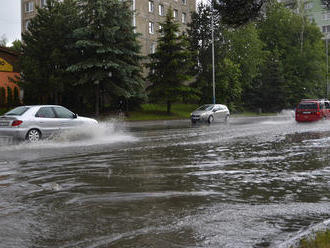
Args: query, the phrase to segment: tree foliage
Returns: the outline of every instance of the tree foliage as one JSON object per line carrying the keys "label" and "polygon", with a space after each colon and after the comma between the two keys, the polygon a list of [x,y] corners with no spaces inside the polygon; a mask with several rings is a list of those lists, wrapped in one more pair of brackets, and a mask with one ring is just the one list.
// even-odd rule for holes
{"label": "tree foliage", "polygon": [[151,100],[160,102],[162,101],[167,103],[167,113],[169,114],[171,110],[171,104],[176,101],[181,101],[197,97],[196,92],[194,89],[184,83],[192,78],[191,73],[192,59],[192,55],[187,38],[184,34],[179,34],[179,25],[175,20],[172,14],[172,10],[169,9],[166,16],[166,20],[161,24],[162,28],[160,31],[160,36],[158,40],[157,48],[155,53],[150,55],[150,63],[147,65],[150,70],[148,78],[152,85],[148,88]]}
{"label": "tree foliage", "polygon": [[[122,97],[126,98],[139,97],[143,97],[143,88],[144,82],[141,75],[141,67],[140,62],[142,58],[139,53],[140,51],[140,46],[137,40],[138,34],[134,32],[134,28],[132,25],[132,13],[129,8],[129,4],[125,1],[113,0],[79,0],[80,8],[80,19],[83,24],[74,31],[75,42],[74,48],[81,53],[80,60],[68,68],[68,71],[80,74],[80,78],[77,83],[90,88],[97,87],[96,94],[99,93],[98,87],[112,97]],[[96,109],[99,103],[97,98]]]}
{"label": "tree foliage", "polygon": [[12,42],[12,46],[10,48],[18,53],[21,53],[22,51],[22,47],[23,45],[21,41],[17,39],[18,40],[16,40]]}
{"label": "tree foliage", "polygon": [[[215,73],[216,95],[217,100],[227,104],[234,110],[243,107],[253,109],[262,108],[263,111],[278,111],[283,108],[292,107],[302,98],[323,97],[326,89],[325,80],[325,59],[324,44],[320,30],[316,25],[311,23],[300,13],[295,13],[273,0],[268,6],[264,17],[257,22],[235,27],[229,27],[220,16],[214,16]],[[202,103],[211,102],[212,90],[212,44],[210,26],[211,11],[209,6],[199,5],[198,10],[192,17],[192,24],[190,25],[189,36],[194,48],[198,50],[198,55],[195,59],[195,67],[198,74],[195,87],[202,92]]]}
{"label": "tree foliage", "polygon": [[[222,101],[236,108],[242,105],[242,99],[245,95],[245,91],[252,86],[253,79],[258,75],[260,66],[263,62],[264,55],[262,42],[259,38],[257,30],[253,23],[236,28],[229,28],[225,25],[219,16],[213,13],[214,25],[215,66],[216,96],[217,102]],[[211,102],[212,90],[212,64],[211,15],[212,13],[210,7],[200,4],[198,7],[198,12],[193,15],[189,31],[189,35],[191,42],[198,51],[198,55],[195,61],[195,67],[197,67],[198,77],[195,85],[202,93],[202,103]],[[226,91],[223,87],[228,88],[232,88],[233,92]],[[234,94],[232,97],[225,94]]]}
{"label": "tree foliage", "polygon": [[8,107],[12,107],[13,105],[13,92],[11,88],[9,87],[7,87],[7,105]]}
{"label": "tree foliage", "polygon": [[75,110],[92,112],[93,107],[94,95],[96,85],[100,86],[98,92],[103,106],[106,97],[143,97],[143,81],[141,75],[140,57],[139,52],[140,47],[136,39],[138,35],[134,31],[131,20],[132,14],[127,1],[111,0],[66,0],[62,1],[48,0],[45,8],[39,8],[36,17],[31,20],[27,32],[23,33],[23,55],[21,61],[23,76],[20,84],[25,90],[25,102],[34,104],[47,103],[58,103],[69,106]]}
{"label": "tree foliage", "polygon": [[268,0],[212,0],[214,7],[219,13],[224,23],[233,26],[239,26],[247,23],[251,21],[256,19],[260,15],[260,11],[263,5]]}
{"label": "tree foliage", "polygon": [[[266,45],[265,49],[271,52],[276,56],[272,58],[275,62],[277,59],[282,68],[278,73],[283,74],[283,78],[285,82],[285,88],[283,92],[285,107],[293,107],[301,98],[324,97],[325,89],[325,62],[324,43],[322,40],[322,34],[316,25],[310,23],[281,5],[275,3],[267,12],[267,17],[265,21],[261,23],[258,28],[260,33],[260,37]],[[303,31],[303,40],[302,38]]]}
{"label": "tree foliage", "polygon": [[5,47],[8,41],[8,40],[5,34],[3,34],[0,38],[0,46],[1,46]]}
{"label": "tree foliage", "polygon": [[68,47],[72,42],[72,32],[78,26],[79,22],[75,0],[64,0],[63,3],[52,0],[48,0],[46,7],[38,10],[36,17],[31,20],[28,28],[28,32],[23,33],[22,36],[24,42],[23,47],[23,55],[21,58],[21,66],[23,73],[22,81],[21,85],[25,92],[25,102],[37,104],[44,103],[63,103],[63,101],[68,95],[72,95],[72,82],[76,81],[75,75],[66,71],[67,67],[77,58],[77,53]]}
{"label": "tree foliage", "polygon": [[5,106],[6,102],[6,91],[4,87],[0,87],[0,107],[1,107]]}

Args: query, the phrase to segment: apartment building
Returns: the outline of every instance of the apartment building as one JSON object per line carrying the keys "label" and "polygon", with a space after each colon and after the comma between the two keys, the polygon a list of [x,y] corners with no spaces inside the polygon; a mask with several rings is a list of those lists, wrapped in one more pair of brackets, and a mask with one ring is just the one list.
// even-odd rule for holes
{"label": "apartment building", "polygon": [[297,13],[301,14],[305,16],[312,22],[314,21],[324,35],[324,38],[330,39],[330,9],[329,9],[325,6],[321,0],[279,0],[279,2],[283,3],[288,7],[292,9]]}
{"label": "apartment building", "polygon": [[[167,11],[172,10],[174,18],[180,23],[183,30],[186,29],[187,25],[191,20],[191,13],[196,10],[196,0],[128,0],[132,2],[132,10],[134,10],[134,16],[132,21],[138,33],[141,33],[140,40],[142,47],[141,52],[143,55],[147,55],[155,51],[159,34],[158,30],[161,28],[160,23],[164,21]],[[36,7],[42,7],[47,4],[47,0],[21,0],[21,19],[22,32],[26,31],[30,21],[36,14]]]}
{"label": "apartment building", "polygon": [[183,30],[187,28],[187,23],[191,22],[191,13],[196,10],[196,0],[133,0],[133,9],[135,13],[133,20],[133,24],[136,28],[137,32],[142,34],[141,40],[142,46],[142,54],[146,55],[154,52],[156,48],[157,40],[159,36],[159,31],[161,27],[160,23],[164,21],[167,13],[170,9],[173,11],[173,15],[176,20],[181,24],[181,29]]}

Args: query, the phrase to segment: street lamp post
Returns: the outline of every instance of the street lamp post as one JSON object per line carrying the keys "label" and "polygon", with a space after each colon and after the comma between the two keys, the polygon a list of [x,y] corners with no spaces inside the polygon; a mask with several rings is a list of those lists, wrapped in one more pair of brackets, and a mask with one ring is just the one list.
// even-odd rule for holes
{"label": "street lamp post", "polygon": [[326,74],[326,98],[328,99],[329,90],[328,81],[328,67],[329,69],[328,60],[328,34],[326,37],[326,67],[327,65]]}
{"label": "street lamp post", "polygon": [[213,11],[214,13],[213,6],[213,0],[211,0],[211,25],[212,43],[212,76],[213,94],[213,104],[217,103],[216,102],[215,93],[215,66],[214,49],[214,20]]}

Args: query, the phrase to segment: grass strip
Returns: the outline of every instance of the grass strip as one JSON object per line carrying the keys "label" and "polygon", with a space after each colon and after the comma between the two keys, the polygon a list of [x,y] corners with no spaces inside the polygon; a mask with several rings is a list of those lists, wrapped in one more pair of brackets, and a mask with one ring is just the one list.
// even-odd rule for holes
{"label": "grass strip", "polygon": [[320,231],[315,234],[315,236],[305,238],[301,240],[299,245],[298,248],[330,248],[330,230],[325,230],[327,231]]}
{"label": "grass strip", "polygon": [[127,117],[126,120],[131,121],[135,121],[158,120],[162,120],[183,119],[190,118],[190,113],[194,110],[199,106],[195,104],[173,104],[171,108],[171,113],[167,115],[167,108],[166,104],[143,104],[141,105],[141,109],[142,110],[129,112]]}

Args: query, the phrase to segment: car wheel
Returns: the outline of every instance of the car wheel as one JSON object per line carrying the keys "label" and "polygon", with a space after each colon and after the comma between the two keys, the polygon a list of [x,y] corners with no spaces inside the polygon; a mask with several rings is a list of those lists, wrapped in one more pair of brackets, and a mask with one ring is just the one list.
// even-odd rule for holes
{"label": "car wheel", "polygon": [[26,140],[30,142],[36,142],[40,140],[41,138],[41,134],[39,130],[35,129],[30,129],[32,130],[29,130],[26,136]]}
{"label": "car wheel", "polygon": [[214,118],[211,114],[208,119],[208,123],[211,124],[214,120]]}

